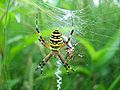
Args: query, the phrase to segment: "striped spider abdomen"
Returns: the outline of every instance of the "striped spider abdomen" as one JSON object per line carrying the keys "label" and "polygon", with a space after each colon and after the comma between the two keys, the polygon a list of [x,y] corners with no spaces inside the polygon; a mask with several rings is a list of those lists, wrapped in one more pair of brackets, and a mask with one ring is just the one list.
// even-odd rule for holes
{"label": "striped spider abdomen", "polygon": [[63,40],[62,35],[58,30],[54,30],[51,34],[50,38],[49,42],[50,40],[50,47],[53,49],[59,49],[63,43]]}

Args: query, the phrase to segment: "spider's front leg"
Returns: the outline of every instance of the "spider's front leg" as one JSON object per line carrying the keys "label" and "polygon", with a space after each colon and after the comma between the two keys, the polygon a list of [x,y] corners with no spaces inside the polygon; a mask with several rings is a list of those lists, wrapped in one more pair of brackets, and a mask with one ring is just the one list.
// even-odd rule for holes
{"label": "spider's front leg", "polygon": [[67,63],[64,58],[60,53],[59,51],[58,54],[58,55],[63,64],[66,69],[68,74],[69,74],[68,68],[69,69],[71,70],[74,71]]}
{"label": "spider's front leg", "polygon": [[[63,43],[65,44],[61,45],[60,49],[65,46],[69,43],[72,35],[74,31],[73,28],[68,38],[67,40],[66,38],[67,41],[62,40],[65,42]],[[63,35],[62,38],[65,38]]]}
{"label": "spider's front leg", "polygon": [[40,67],[41,69],[41,75],[42,73],[44,65],[48,62],[48,61],[52,55],[51,51],[42,61],[37,67],[36,69],[37,71]]}
{"label": "spider's front leg", "polygon": [[41,35],[40,31],[39,33],[38,24],[38,13],[36,16],[36,30],[39,36],[38,39],[40,41],[42,45],[48,48],[49,46],[45,41]]}
{"label": "spider's front leg", "polygon": [[68,38],[68,41],[64,43],[67,45],[71,38],[72,35],[74,31],[73,28]]}

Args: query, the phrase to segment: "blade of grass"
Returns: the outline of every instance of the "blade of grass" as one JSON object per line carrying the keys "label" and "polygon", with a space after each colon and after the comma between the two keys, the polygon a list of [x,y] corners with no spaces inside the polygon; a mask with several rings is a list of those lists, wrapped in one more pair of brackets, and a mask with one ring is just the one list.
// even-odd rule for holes
{"label": "blade of grass", "polygon": [[80,37],[76,37],[79,42],[85,47],[91,57],[91,59],[93,59],[95,54],[96,54],[96,52],[94,48],[90,42]]}
{"label": "blade of grass", "polygon": [[112,83],[108,89],[109,90],[114,90],[114,88],[116,85],[120,80],[120,75],[118,75],[118,76]]}

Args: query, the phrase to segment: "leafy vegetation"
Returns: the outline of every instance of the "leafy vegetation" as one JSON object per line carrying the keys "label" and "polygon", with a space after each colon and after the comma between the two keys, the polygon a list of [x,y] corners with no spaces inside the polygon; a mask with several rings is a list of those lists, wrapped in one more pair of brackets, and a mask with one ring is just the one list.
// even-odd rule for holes
{"label": "leafy vegetation", "polygon": [[[44,68],[42,76],[38,70],[36,73],[35,69],[41,60],[48,54],[49,50],[42,46],[37,39],[37,34],[35,30],[35,19],[36,13],[39,13],[39,28],[41,33],[45,40],[49,40],[49,36],[52,30],[59,29],[64,35],[68,35],[72,28],[72,23],[71,16],[73,20],[73,26],[75,30],[73,37],[71,42],[75,43],[79,42],[79,44],[75,47],[75,51],[72,59],[66,61],[76,70],[76,71],[68,76],[63,66],[61,67],[62,75],[61,74],[62,79],[61,90],[120,90],[120,57],[120,6],[120,2],[117,0],[99,0],[99,5],[95,4],[94,0],[42,0],[1,0],[0,3],[0,90],[57,90],[57,85],[55,73],[56,69],[56,58],[52,57],[48,63]],[[65,51],[61,50],[64,56],[65,58]]]}

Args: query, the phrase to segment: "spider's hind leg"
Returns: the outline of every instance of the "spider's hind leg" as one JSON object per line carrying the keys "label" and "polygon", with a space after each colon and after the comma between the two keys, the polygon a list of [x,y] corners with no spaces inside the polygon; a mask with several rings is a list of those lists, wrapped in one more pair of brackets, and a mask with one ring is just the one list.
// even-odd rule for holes
{"label": "spider's hind leg", "polygon": [[44,65],[48,62],[48,61],[52,55],[51,52],[43,59],[43,60],[37,67],[35,70],[39,70],[37,69],[41,68],[41,75],[42,73]]}
{"label": "spider's hind leg", "polygon": [[43,67],[47,62],[43,61],[42,61],[37,67],[35,70],[37,71],[40,67],[41,69],[41,73],[42,75]]}
{"label": "spider's hind leg", "polygon": [[74,72],[74,69],[70,67],[70,65],[66,63],[66,66],[71,70]]}
{"label": "spider's hind leg", "polygon": [[69,74],[69,73],[68,69],[72,70],[74,73],[74,70],[69,66],[71,65],[68,65],[64,58],[60,53],[59,51],[58,55],[63,64],[66,69],[68,74]]}

